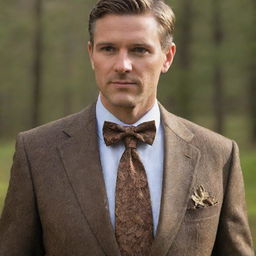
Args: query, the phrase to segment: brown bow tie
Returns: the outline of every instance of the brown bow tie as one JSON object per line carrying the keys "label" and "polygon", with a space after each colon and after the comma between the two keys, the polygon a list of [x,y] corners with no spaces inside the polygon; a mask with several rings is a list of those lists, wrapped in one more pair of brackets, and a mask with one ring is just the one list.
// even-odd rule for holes
{"label": "brown bow tie", "polygon": [[116,237],[120,250],[122,256],[132,256],[136,255],[141,256],[148,256],[150,253],[151,246],[153,239],[153,222],[150,195],[145,169],[136,150],[138,140],[139,141],[152,145],[155,137],[156,129],[154,121],[145,122],[137,126],[123,126],[105,121],[103,128],[103,133],[105,142],[107,146],[117,143],[123,139],[125,146],[125,150],[120,160],[117,177],[115,207],[115,231]]}

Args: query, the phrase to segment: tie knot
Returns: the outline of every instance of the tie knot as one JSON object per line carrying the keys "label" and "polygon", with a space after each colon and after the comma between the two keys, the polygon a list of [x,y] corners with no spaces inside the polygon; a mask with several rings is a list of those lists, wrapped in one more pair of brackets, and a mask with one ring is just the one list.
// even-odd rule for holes
{"label": "tie knot", "polygon": [[134,126],[122,126],[123,129],[127,137],[128,136],[135,136],[136,131],[136,127]]}
{"label": "tie knot", "polygon": [[105,121],[104,123],[103,130],[103,134],[105,142],[107,146],[117,143],[122,140],[124,141],[126,148],[136,148],[137,146],[138,141],[139,141],[152,145],[155,137],[156,129],[155,125],[155,121],[153,121],[145,122],[137,126],[124,126],[116,124],[111,122]]}
{"label": "tie knot", "polygon": [[138,140],[136,137],[130,136],[126,136],[124,139],[124,143],[126,148],[135,148],[135,149],[137,148],[137,144]]}

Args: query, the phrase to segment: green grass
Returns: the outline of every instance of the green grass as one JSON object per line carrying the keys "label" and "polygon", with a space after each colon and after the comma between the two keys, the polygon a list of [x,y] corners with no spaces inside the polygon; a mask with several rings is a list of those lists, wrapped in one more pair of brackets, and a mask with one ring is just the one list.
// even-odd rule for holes
{"label": "green grass", "polygon": [[14,150],[14,142],[10,143],[4,142],[6,143],[0,143],[0,213],[1,213],[8,185],[10,174],[10,170],[12,162],[12,158]]}
{"label": "green grass", "polygon": [[[246,190],[246,198],[248,211],[249,221],[253,237],[255,248],[256,246],[256,200],[255,202],[256,194],[256,149],[246,150],[241,152],[241,163],[244,175],[245,186]],[[9,171],[11,167],[12,162],[12,158],[14,150],[14,142],[10,143],[4,143],[0,144],[0,214],[2,209],[4,200],[6,194],[9,178]]]}
{"label": "green grass", "polygon": [[249,151],[243,152],[241,154],[241,163],[244,175],[245,186],[246,190],[246,197],[248,212],[249,221],[253,237],[254,243],[255,248],[256,246],[256,150],[254,150],[247,152]]}

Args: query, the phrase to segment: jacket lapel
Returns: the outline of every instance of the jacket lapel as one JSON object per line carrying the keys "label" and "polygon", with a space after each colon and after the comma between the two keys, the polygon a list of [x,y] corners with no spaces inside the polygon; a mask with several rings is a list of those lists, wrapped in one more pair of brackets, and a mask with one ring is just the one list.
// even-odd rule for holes
{"label": "jacket lapel", "polygon": [[103,176],[101,167],[98,147],[96,123],[95,104],[78,114],[78,118],[67,127],[63,132],[67,135],[67,139],[60,145],[59,150],[64,166],[66,172],[78,202],[87,221],[92,231],[106,255],[113,256],[119,255],[119,250],[115,238],[109,215],[108,204]]}
{"label": "jacket lapel", "polygon": [[162,256],[166,255],[178,231],[180,225],[184,216],[191,191],[196,170],[196,165],[200,156],[199,150],[189,143],[193,139],[193,134],[180,122],[176,116],[169,113],[160,105],[161,114],[164,127],[165,139],[165,152],[164,171],[162,195],[160,215],[157,233],[152,248],[152,255]]}

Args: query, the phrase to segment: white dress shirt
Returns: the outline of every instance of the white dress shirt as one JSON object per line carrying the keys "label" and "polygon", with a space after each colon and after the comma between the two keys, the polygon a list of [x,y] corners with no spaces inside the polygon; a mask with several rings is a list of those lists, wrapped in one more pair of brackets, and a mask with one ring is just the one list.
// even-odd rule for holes
{"label": "white dress shirt", "polygon": [[[131,125],[136,126],[144,122],[155,120],[156,128],[156,135],[152,146],[144,143],[138,144],[137,151],[144,166],[146,171],[149,186],[153,216],[154,234],[156,233],[159,218],[162,188],[163,172],[164,150],[164,136],[163,129],[160,118],[160,112],[159,107],[156,101],[152,108],[139,120],[135,123]],[[117,118],[104,107],[99,96],[98,98],[96,108],[96,113],[98,132],[98,137],[100,156],[101,163],[105,184],[108,201],[110,216],[113,227],[115,227],[115,193],[117,173],[120,159],[125,149],[125,145],[121,142],[115,145],[107,146],[104,141],[102,130],[105,121],[108,121],[127,126],[129,125],[124,123]]]}

